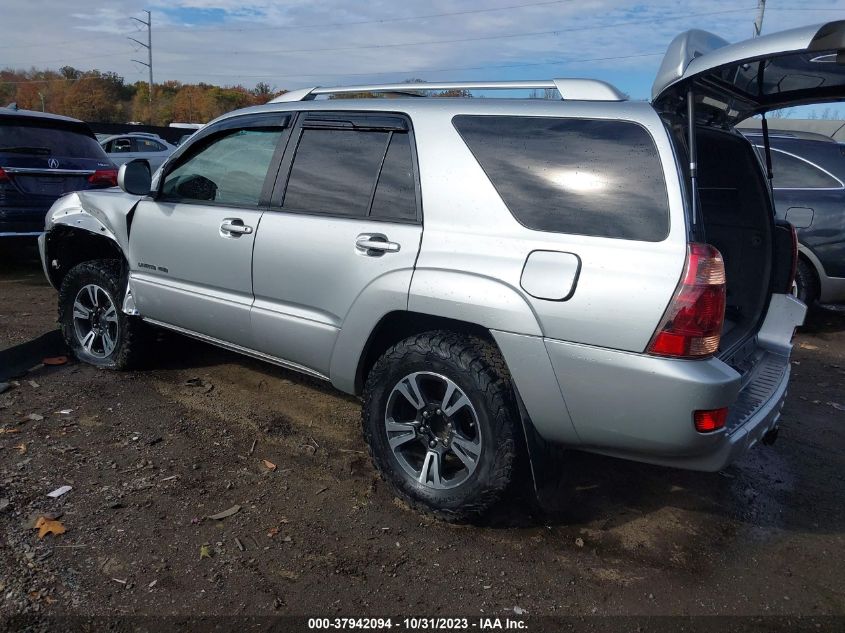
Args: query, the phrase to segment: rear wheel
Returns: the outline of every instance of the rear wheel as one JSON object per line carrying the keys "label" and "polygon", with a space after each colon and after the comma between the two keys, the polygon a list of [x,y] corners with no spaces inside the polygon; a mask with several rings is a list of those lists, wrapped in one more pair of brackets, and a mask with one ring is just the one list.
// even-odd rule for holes
{"label": "rear wheel", "polygon": [[808,306],[812,306],[817,300],[819,296],[819,282],[814,269],[805,259],[799,258],[796,269],[795,286],[795,296]]}
{"label": "rear wheel", "polygon": [[139,338],[144,326],[137,317],[130,317],[121,311],[119,302],[124,293],[126,283],[122,279],[122,268],[119,260],[93,260],[76,265],[64,276],[59,293],[59,320],[65,341],[79,359],[93,365],[118,369],[127,369],[137,364],[140,354]]}
{"label": "rear wheel", "polygon": [[398,496],[413,506],[447,520],[467,520],[480,516],[497,502],[512,480],[516,451],[517,411],[509,378],[502,358],[493,345],[478,338],[440,331],[426,333],[406,339],[390,348],[372,368],[365,387],[363,414],[364,435],[376,467]]}

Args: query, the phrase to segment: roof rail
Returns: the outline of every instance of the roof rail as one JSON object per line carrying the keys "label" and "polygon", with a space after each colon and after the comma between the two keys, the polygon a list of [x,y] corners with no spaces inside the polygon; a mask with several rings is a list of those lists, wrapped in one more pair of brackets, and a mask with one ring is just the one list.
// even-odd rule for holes
{"label": "roof rail", "polygon": [[591,79],[553,79],[551,80],[529,80],[517,81],[416,83],[382,84],[336,87],[329,88],[323,87],[304,88],[285,93],[271,100],[271,103],[291,102],[313,100],[319,95],[362,93],[386,93],[417,97],[423,96],[414,91],[449,90],[513,90],[536,89],[557,89],[563,100],[614,101],[624,101],[627,97],[612,85],[603,81]]}

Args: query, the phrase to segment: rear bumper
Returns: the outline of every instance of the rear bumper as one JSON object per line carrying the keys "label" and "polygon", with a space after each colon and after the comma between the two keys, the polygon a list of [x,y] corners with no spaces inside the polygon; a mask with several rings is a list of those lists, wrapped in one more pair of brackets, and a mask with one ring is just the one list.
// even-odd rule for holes
{"label": "rear bumper", "polygon": [[[537,432],[546,439],[590,451],[641,461],[696,470],[716,471],[730,463],[777,425],[787,389],[792,332],[803,322],[806,307],[791,296],[779,294],[772,297],[768,316],[758,334],[754,367],[743,375],[717,358],[702,360],[673,360],[555,340],[545,339],[545,360],[535,348],[529,359],[515,356],[516,336],[494,332]],[[703,434],[694,430],[693,411],[730,407],[728,426],[718,432]],[[553,370],[555,389],[550,389],[548,379],[541,375],[547,365]],[[524,340],[538,337],[517,337]]]}
{"label": "rear bumper", "polygon": [[0,237],[17,236],[28,236],[37,235],[44,231],[46,215],[49,209],[49,205],[45,208],[34,208],[0,207]]}

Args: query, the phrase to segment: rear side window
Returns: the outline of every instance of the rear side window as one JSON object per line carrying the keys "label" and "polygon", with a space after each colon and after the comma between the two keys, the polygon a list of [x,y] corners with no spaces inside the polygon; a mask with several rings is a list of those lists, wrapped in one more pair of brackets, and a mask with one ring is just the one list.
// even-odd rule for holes
{"label": "rear side window", "polygon": [[169,200],[190,201],[211,201],[223,204],[253,206],[258,204],[268,169],[278,142],[283,132],[282,128],[248,128],[234,131],[211,141],[198,152],[190,156],[166,176],[162,188],[163,195]]}
{"label": "rear side window", "polygon": [[773,148],[771,152],[773,178],[772,182],[773,188],[795,188],[804,189],[827,188],[842,188],[843,184],[817,167],[801,159]]}
{"label": "rear side window", "polygon": [[304,129],[296,152],[284,198],[283,207],[295,210],[362,217],[368,214],[370,199],[381,162],[385,152],[389,133],[384,131],[356,131],[352,129]]}
{"label": "rear side window", "polygon": [[166,150],[165,146],[158,142],[152,139],[134,138],[133,141],[136,147],[135,152],[162,152]]}
{"label": "rear side window", "polygon": [[644,128],[634,123],[621,121],[535,117],[461,115],[452,119],[455,126],[515,218],[527,228],[543,231],[646,241],[661,241],[669,234],[668,197],[660,159],[652,138]]}
{"label": "rear side window", "polygon": [[384,130],[363,130],[351,128],[303,128],[293,162],[282,205],[286,210],[335,215],[414,221],[417,213],[414,175],[410,139],[407,132]]}
{"label": "rear side window", "polygon": [[81,158],[88,158],[107,160],[104,151],[94,137],[87,134],[81,130],[77,131],[71,126],[51,125],[40,122],[8,123],[0,120],[0,153],[12,153],[26,155],[34,155]]}

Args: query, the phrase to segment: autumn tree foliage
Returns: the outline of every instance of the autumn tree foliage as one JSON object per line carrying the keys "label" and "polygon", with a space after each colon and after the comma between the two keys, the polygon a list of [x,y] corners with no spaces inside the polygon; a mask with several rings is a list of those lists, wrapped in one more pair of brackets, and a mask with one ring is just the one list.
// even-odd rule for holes
{"label": "autumn tree foliage", "polygon": [[[149,86],[146,82],[126,83],[124,78],[115,73],[96,70],[80,70],[68,65],[57,71],[32,68],[28,70],[0,69],[0,107],[15,102],[19,108],[50,112],[69,116],[91,122],[125,123],[132,121],[149,122],[150,118]],[[252,90],[240,85],[225,87],[202,83],[186,84],[176,81],[168,81],[154,86],[152,121],[158,125],[166,125],[174,121],[204,123],[233,109],[265,103],[284,91],[278,91],[262,81]]]}

